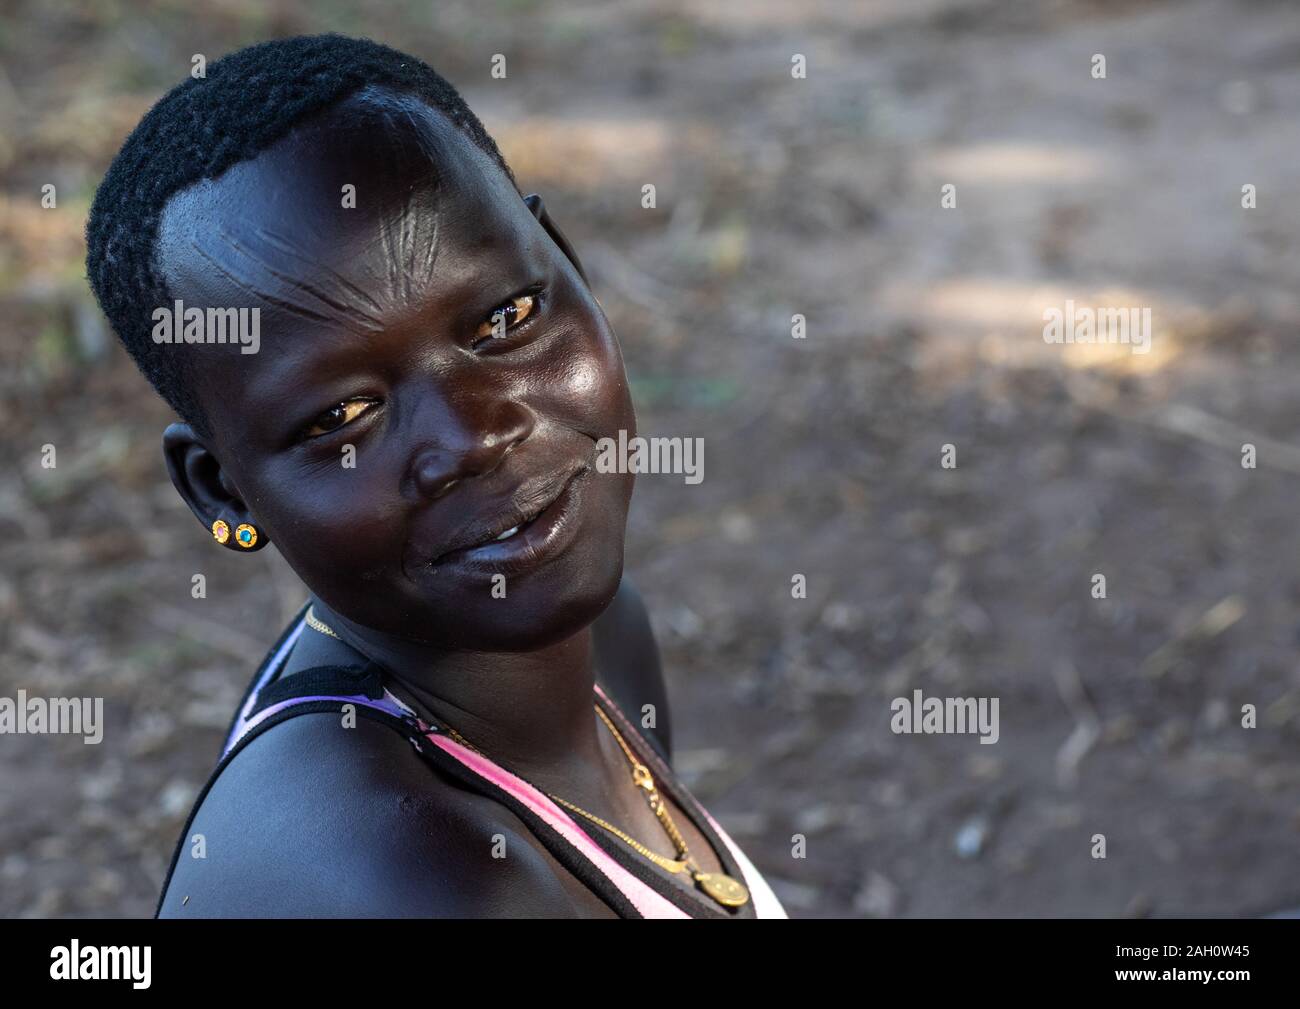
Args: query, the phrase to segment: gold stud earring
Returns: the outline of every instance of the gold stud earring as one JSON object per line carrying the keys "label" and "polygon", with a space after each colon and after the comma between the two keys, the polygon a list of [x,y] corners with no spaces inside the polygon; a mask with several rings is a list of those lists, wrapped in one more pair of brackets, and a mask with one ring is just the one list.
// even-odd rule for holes
{"label": "gold stud earring", "polygon": [[229,526],[224,520],[215,520],[212,525],[212,535],[216,542],[223,545],[227,543],[231,535]]}
{"label": "gold stud earring", "polygon": [[235,540],[241,548],[250,549],[256,545],[258,538],[257,532],[254,526],[245,523],[238,526],[235,532]]}

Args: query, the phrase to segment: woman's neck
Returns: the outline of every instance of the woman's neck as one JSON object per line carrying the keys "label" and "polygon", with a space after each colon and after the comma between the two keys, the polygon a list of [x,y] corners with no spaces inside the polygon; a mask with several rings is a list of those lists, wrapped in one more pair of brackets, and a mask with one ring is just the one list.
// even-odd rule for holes
{"label": "woman's neck", "polygon": [[313,597],[313,614],[337,633],[343,642],[384,667],[437,717],[489,756],[542,787],[563,782],[570,790],[579,778],[598,788],[606,764],[593,706],[595,677],[593,639],[590,626],[556,644],[532,652],[500,653],[442,650],[358,626]]}

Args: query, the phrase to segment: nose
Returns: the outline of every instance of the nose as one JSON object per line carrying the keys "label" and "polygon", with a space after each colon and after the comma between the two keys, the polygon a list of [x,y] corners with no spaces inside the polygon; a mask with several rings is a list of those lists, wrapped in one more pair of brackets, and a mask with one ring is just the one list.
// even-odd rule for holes
{"label": "nose", "polygon": [[490,473],[498,467],[507,454],[530,436],[535,426],[533,413],[521,404],[506,401],[494,406],[486,416],[476,416],[474,424],[453,422],[440,427],[437,444],[424,447],[411,459],[410,480],[414,490],[422,499],[431,500],[442,496],[461,480]]}

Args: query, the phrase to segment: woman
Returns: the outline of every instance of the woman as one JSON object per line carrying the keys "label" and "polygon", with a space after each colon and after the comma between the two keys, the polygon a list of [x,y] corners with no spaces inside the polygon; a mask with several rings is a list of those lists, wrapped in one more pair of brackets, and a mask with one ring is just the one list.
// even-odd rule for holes
{"label": "woman", "polygon": [[175,487],[220,548],[252,553],[272,541],[308,587],[311,599],[258,671],[178,846],[158,910],[159,916],[409,916],[786,917],[777,899],[743,853],[672,775],[663,685],[644,607],[620,579],[632,475],[595,471],[599,440],[636,432],[619,346],[572,250],[536,195],[523,197],[491,138],[452,88],[421,61],[367,41],[322,35],[267,43],[234,53],[166,95],[127,140],[98,191],[87,228],[89,277],[102,307],[137,364],[182,418],[164,432],[164,454]]}

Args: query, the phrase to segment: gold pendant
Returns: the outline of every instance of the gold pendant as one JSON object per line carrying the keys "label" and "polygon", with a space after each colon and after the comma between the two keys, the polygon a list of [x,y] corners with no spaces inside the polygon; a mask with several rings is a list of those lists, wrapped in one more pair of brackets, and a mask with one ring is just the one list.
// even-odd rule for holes
{"label": "gold pendant", "polygon": [[734,878],[722,873],[713,873],[701,872],[694,875],[695,881],[704,892],[718,903],[730,907],[742,906],[749,901],[749,893],[746,887]]}

